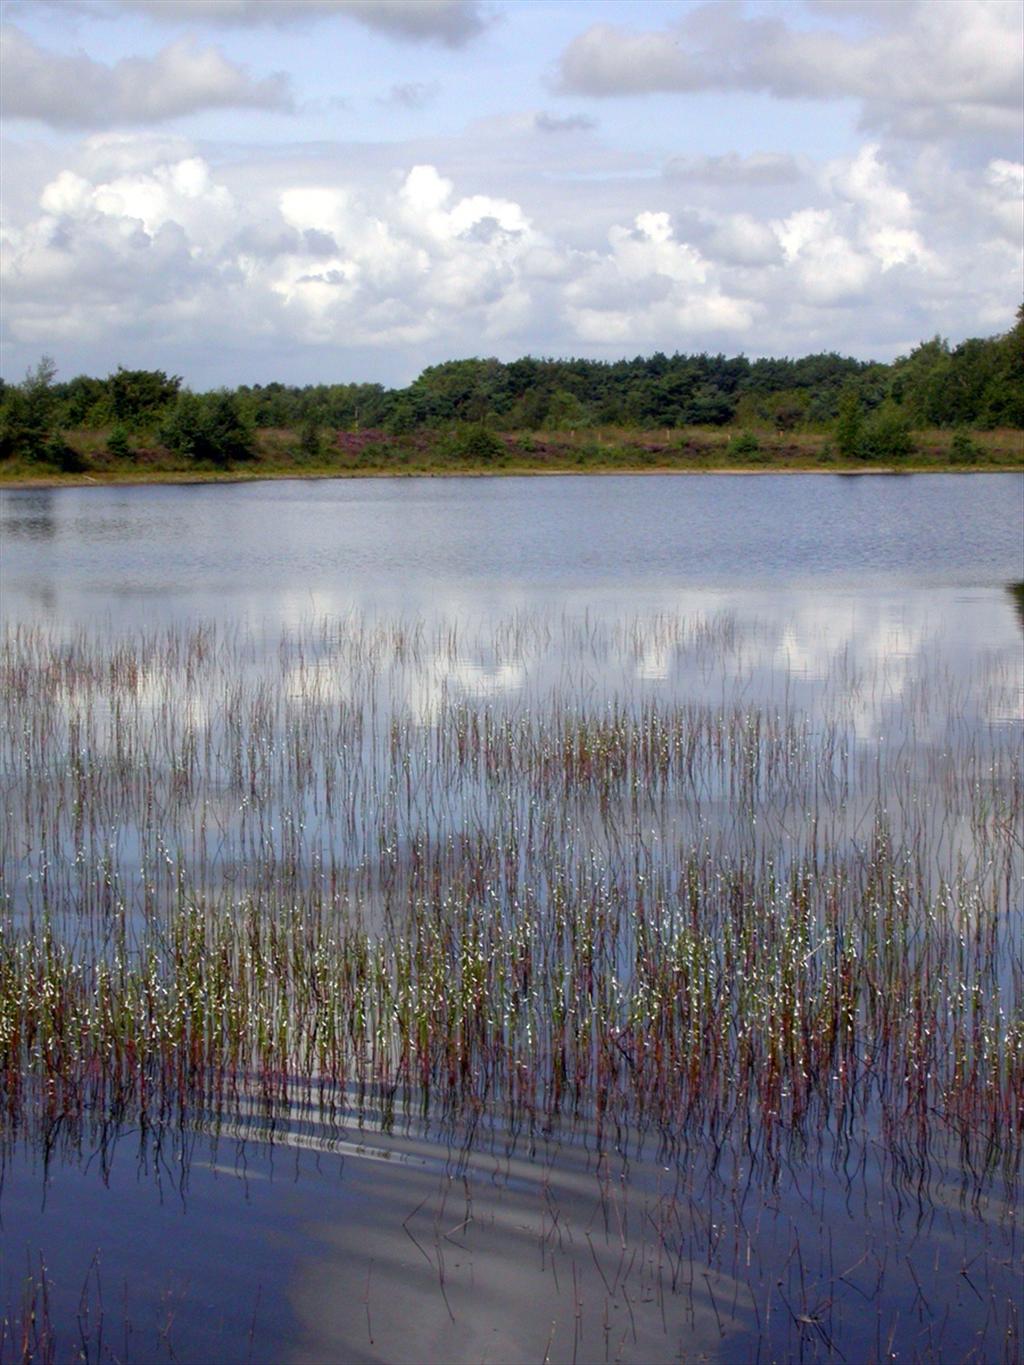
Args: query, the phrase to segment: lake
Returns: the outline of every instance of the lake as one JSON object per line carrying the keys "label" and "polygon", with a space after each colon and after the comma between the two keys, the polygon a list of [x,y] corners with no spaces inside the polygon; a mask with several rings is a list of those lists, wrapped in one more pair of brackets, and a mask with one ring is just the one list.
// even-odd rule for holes
{"label": "lake", "polygon": [[0,1022],[3,1113],[0,1359],[20,1357],[26,1332],[39,1358],[234,1360],[1018,1359],[1024,1036],[1024,710],[1024,479],[1016,475],[689,476],[321,481],[0,491],[3,634]]}

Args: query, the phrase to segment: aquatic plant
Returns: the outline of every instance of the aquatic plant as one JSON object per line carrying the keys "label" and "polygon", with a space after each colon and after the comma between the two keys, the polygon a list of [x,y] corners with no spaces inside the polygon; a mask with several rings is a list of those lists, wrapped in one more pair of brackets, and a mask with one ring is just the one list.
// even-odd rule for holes
{"label": "aquatic plant", "polygon": [[[771,1162],[796,1132],[953,1134],[978,1181],[1019,1170],[1024,1093],[1019,834],[1023,801],[1019,729],[964,724],[958,688],[926,673],[904,692],[904,741],[883,748],[857,739],[858,710],[886,681],[834,673],[818,713],[744,702],[743,636],[728,617],[707,624],[663,620],[610,632],[563,620],[561,647],[581,658],[611,653],[640,662],[666,648],[704,667],[735,667],[736,693],[713,703],[622,689],[591,703],[568,686],[539,698],[458,687],[472,653],[454,625],[354,620],[313,624],[269,644],[243,632],[170,629],[117,640],[15,627],[2,644],[5,808],[0,860],[5,911],[0,932],[0,1100],[9,1130],[110,1111],[165,1115],[254,1084],[281,1098],[296,1081],[355,1105],[387,1093],[401,1106],[450,1112],[496,1106],[512,1122],[594,1119],[754,1146]],[[516,618],[484,642],[497,678],[543,648],[550,622]],[[955,737],[951,749],[924,740],[932,725]]]}

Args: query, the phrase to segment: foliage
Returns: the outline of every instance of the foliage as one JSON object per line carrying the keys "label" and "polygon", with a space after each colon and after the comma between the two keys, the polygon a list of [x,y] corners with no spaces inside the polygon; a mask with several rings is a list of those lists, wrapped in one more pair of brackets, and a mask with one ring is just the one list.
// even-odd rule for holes
{"label": "foliage", "polygon": [[312,462],[318,459],[322,452],[322,443],[319,424],[314,416],[309,416],[303,423],[300,429],[298,447],[300,456],[305,460]]}
{"label": "foliage", "polygon": [[241,408],[237,395],[225,390],[201,396],[187,390],[179,393],[175,404],[160,428],[160,439],[172,452],[193,460],[224,466],[234,462],[253,458],[255,452],[253,433]]}
{"label": "foliage", "polygon": [[177,397],[182,382],[179,376],[169,376],[163,371],[129,370],[119,367],[115,374],[109,377],[106,383],[111,415],[119,423],[135,425],[151,420],[169,406]]}
{"label": "foliage", "polygon": [[552,430],[573,430],[592,425],[591,416],[587,408],[577,395],[561,388],[553,394],[548,405],[546,421],[545,425]]}
{"label": "foliage", "polygon": [[[643,430],[729,425],[782,432],[834,429],[838,452],[846,458],[864,458],[863,440],[872,448],[888,447],[887,459],[906,447],[906,430],[928,427],[986,429],[1001,426],[1024,427],[1024,308],[1010,331],[1001,336],[966,339],[954,347],[937,335],[887,366],[825,352],[793,359],[660,352],[614,362],[528,356],[509,362],[475,357],[429,366],[405,388],[387,389],[376,383],[338,383],[292,386],[278,382],[240,387],[230,395],[186,395],[179,379],[160,370],[119,369],[104,380],[80,375],[66,383],[56,383],[53,363],[47,360],[19,385],[0,385],[0,454],[39,460],[52,433],[61,429],[121,425],[127,431],[164,430],[171,448],[192,458],[222,463],[248,456],[253,428],[297,430],[306,458],[313,458],[312,425],[340,432],[365,432],[394,437],[466,427],[506,431],[578,430],[611,425]],[[903,436],[892,413],[902,414]]]}
{"label": "foliage", "polygon": [[499,438],[480,423],[465,423],[457,426],[449,433],[442,446],[443,453],[469,461],[488,462],[501,458],[505,453],[505,447]]}
{"label": "foliage", "polygon": [[980,448],[966,430],[960,429],[954,433],[950,446],[949,453],[950,459],[957,463],[976,463],[980,453]]}
{"label": "foliage", "polygon": [[63,473],[82,473],[87,467],[86,461],[80,452],[66,442],[60,434],[54,434],[46,442],[40,457],[42,462],[50,465]]}
{"label": "foliage", "polygon": [[914,445],[908,421],[904,413],[893,404],[887,403],[869,416],[863,425],[858,453],[861,459],[883,460],[904,458],[914,452]]}
{"label": "foliage", "polygon": [[53,385],[57,369],[51,357],[44,355],[33,369],[29,370],[23,382],[17,386],[5,387],[0,425],[0,458],[20,458],[58,464],[54,457],[60,445],[57,435],[57,403]]}
{"label": "foliage", "polygon": [[953,349],[939,336],[917,347],[910,355],[895,362],[892,368],[891,396],[905,411],[912,424],[946,427],[974,427],[989,429],[999,426],[1024,426],[1024,307],[1020,308],[1014,328],[1003,336],[991,338],[969,338]]}
{"label": "foliage", "polygon": [[736,457],[747,457],[759,454],[761,450],[760,442],[754,433],[747,430],[738,434],[731,439],[727,447],[727,454]]}
{"label": "foliage", "polygon": [[106,443],[108,453],[118,459],[125,459],[132,453],[127,430],[122,424],[118,424],[112,429]]}
{"label": "foliage", "polygon": [[863,413],[860,399],[854,388],[846,388],[840,396],[835,427],[835,440],[839,453],[845,458],[855,458],[860,457],[863,427]]}

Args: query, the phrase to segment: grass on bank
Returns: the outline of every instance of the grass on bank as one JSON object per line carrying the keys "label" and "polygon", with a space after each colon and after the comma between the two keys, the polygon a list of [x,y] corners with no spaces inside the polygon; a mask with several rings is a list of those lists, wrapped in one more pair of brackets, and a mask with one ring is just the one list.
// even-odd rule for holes
{"label": "grass on bank", "polygon": [[967,433],[938,430],[915,432],[913,453],[896,459],[879,460],[842,457],[830,433],[766,433],[734,428],[691,428],[645,432],[613,428],[557,432],[483,433],[479,442],[454,440],[449,433],[421,431],[393,437],[378,431],[347,432],[322,429],[313,445],[294,429],[259,429],[252,458],[221,465],[180,456],[146,436],[124,437],[106,429],[64,432],[64,458],[43,461],[15,457],[0,463],[0,483],[68,484],[227,480],[282,477],[346,477],[368,475],[453,475],[634,472],[828,471],[842,473],[876,470],[923,471],[1024,469],[1024,433],[1013,428]]}

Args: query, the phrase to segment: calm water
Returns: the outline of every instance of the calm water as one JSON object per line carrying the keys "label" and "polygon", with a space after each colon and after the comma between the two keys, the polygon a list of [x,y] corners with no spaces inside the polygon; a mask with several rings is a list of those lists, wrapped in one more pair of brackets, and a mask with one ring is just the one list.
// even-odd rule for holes
{"label": "calm water", "polygon": [[1024,480],[1018,475],[883,477],[808,476],[394,479],[112,489],[2,490],[0,522],[4,558],[3,609],[7,618],[137,625],[199,615],[285,622],[307,613],[359,609],[471,614],[528,606],[680,609],[788,595],[790,604],[821,587],[832,597],[882,601],[929,590],[942,596],[937,617],[952,603],[972,603],[971,616],[985,594],[1021,577]]}
{"label": "calm water", "polygon": [[[441,806],[431,782],[430,736],[458,709],[530,730],[562,706],[599,717],[611,707],[688,706],[723,715],[786,715],[794,755],[838,734],[831,835],[853,864],[867,840],[878,791],[893,791],[892,830],[940,831],[924,879],[962,872],[986,880],[959,805],[965,788],[998,798],[1022,734],[1024,478],[1013,475],[888,477],[786,476],[386,480],[0,492],[3,617],[12,637],[32,626],[48,650],[76,637],[96,651],[208,623],[223,652],[199,670],[139,675],[132,710],[119,713],[102,693],[64,696],[45,723],[54,754],[71,754],[80,731],[112,772],[125,734],[141,743],[171,716],[219,752],[239,711],[265,728],[361,707],[376,723],[358,743],[366,780],[336,877],[370,900],[382,894],[369,862],[385,811],[403,848],[426,826],[443,842],[472,819],[497,828],[528,815],[535,793],[517,790],[515,802],[467,779]],[[4,1146],[0,1313],[15,1311],[42,1261],[65,1359],[80,1339],[121,1359],[476,1360],[1018,1358],[1020,1249],[1013,1190],[992,1181],[981,1198],[940,1143],[924,1176],[893,1139],[850,1149],[834,1132],[792,1150],[762,1198],[756,1153],[737,1152],[719,1167],[708,1152],[623,1141],[599,1154],[589,1132],[516,1134],[485,1125],[474,1138],[414,1121],[386,1134],[372,1117],[325,1126],[314,1113],[279,1116],[272,1142],[256,1105],[225,1118],[214,1143],[205,1118],[159,1133],[112,1125]],[[109,799],[88,848],[138,912],[152,861],[166,865],[168,888],[184,865],[203,896],[307,895],[336,839],[317,778],[298,796],[285,783],[265,796],[258,850],[228,776],[209,802],[216,824],[198,834],[186,804],[167,802],[164,827],[140,832]],[[39,904],[39,869],[83,901],[98,891],[76,872],[77,828],[58,761],[48,782],[22,770],[15,738],[4,761],[3,891],[16,918]],[[650,808],[662,854],[644,849],[655,874],[700,838],[778,861],[802,856],[807,791],[758,796],[756,829],[736,827],[727,784],[710,775],[697,802],[679,795]],[[592,798],[563,813],[562,841],[615,875],[633,856],[609,839],[608,803]],[[393,811],[388,730],[407,746],[405,815]],[[33,782],[55,811],[42,836],[24,794]],[[1024,980],[1018,928],[1005,982]],[[274,887],[245,879],[269,854]]]}

